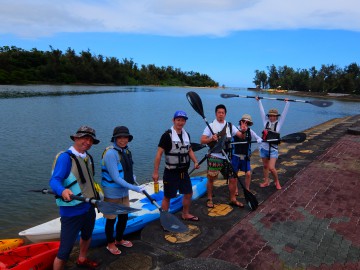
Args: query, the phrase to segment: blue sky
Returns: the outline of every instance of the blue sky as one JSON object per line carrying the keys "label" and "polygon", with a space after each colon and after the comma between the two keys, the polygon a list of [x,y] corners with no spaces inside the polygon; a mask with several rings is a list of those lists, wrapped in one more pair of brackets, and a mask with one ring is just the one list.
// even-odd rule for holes
{"label": "blue sky", "polygon": [[322,64],[334,64],[342,68],[354,62],[360,65],[360,0],[293,0],[289,1],[279,0],[119,0],[66,0],[60,1],[46,0],[2,0],[0,15],[2,26],[0,30],[0,46],[14,46],[27,50],[34,48],[41,50],[50,50],[49,45],[64,52],[69,46],[78,53],[89,49],[92,54],[110,57],[133,59],[138,65],[172,66],[183,71],[194,71],[207,74],[221,85],[239,87],[253,87],[253,80],[256,69],[267,71],[267,66],[289,66],[295,69],[309,68],[315,66],[318,70]]}

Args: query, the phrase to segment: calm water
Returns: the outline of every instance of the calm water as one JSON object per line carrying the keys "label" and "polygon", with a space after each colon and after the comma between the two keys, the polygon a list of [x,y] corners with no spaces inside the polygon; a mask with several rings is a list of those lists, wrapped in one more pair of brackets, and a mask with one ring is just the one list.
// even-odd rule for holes
{"label": "calm water", "polygon": [[[253,128],[259,135],[262,128],[257,104],[254,99],[237,98],[225,99],[220,98],[220,93],[237,93],[241,95],[255,95],[255,93],[244,89],[204,89],[141,87],[45,86],[0,86],[0,92],[24,91],[42,92],[69,91],[98,91],[119,90],[119,93],[70,96],[0,99],[0,165],[2,192],[0,200],[0,238],[16,237],[18,232],[27,228],[49,220],[58,216],[58,211],[52,196],[28,192],[31,189],[40,189],[48,186],[52,162],[58,152],[68,148],[72,142],[69,137],[80,126],[86,124],[96,129],[97,137],[102,141],[90,150],[97,165],[96,180],[99,180],[100,156],[105,147],[110,144],[113,128],[118,125],[127,125],[135,139],[130,143],[135,163],[135,173],[141,182],[151,178],[155,153],[160,135],[171,126],[173,113],[180,109],[185,110],[189,117],[186,128],[190,133],[193,141],[198,142],[205,125],[204,121],[190,106],[185,95],[189,91],[196,91],[202,99],[206,116],[209,122],[213,121],[215,105],[222,103],[228,107],[227,119],[236,124],[243,113],[252,114],[254,124]],[[320,108],[310,104],[292,103],[284,126],[281,135],[298,132],[331,119],[360,113],[359,103],[334,101],[334,105],[327,108]],[[263,100],[264,110],[275,107],[282,111],[285,102]],[[196,152],[199,159],[204,156],[206,149]]]}

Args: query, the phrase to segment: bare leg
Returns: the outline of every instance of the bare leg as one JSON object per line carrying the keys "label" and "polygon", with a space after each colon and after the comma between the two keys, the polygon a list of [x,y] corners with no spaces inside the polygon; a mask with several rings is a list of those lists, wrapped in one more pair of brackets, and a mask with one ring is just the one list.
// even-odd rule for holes
{"label": "bare leg", "polygon": [[164,196],[163,200],[162,201],[162,206],[161,206],[163,210],[167,211],[169,210],[170,200],[170,199]]}
{"label": "bare leg", "polygon": [[63,270],[65,268],[66,262],[67,261],[62,260],[57,257],[56,257],[53,264],[53,270]]}
{"label": "bare leg", "polygon": [[230,178],[229,181],[228,187],[229,185],[230,201],[232,202],[237,200],[236,198],[235,191],[236,193],[237,179],[235,178]]}
{"label": "bare leg", "polygon": [[245,174],[245,188],[250,191],[251,175],[251,171],[247,171]]}
{"label": "bare leg", "polygon": [[275,158],[270,158],[269,163],[268,161],[269,170],[271,173],[274,179],[274,183],[275,183],[277,189],[280,190],[281,188],[281,187],[278,177],[277,171],[275,167],[277,159]]}
{"label": "bare leg", "polygon": [[192,198],[192,194],[184,194],[182,204],[183,202],[183,205],[182,218],[187,219],[185,218],[189,218],[193,215],[190,215],[190,211],[189,213]]}
{"label": "bare leg", "polygon": [[88,250],[91,242],[91,238],[87,240],[82,240],[84,239],[80,238],[80,245],[79,260],[80,262],[85,260],[86,259]]}
{"label": "bare leg", "polygon": [[263,170],[264,178],[264,182],[260,184],[260,187],[265,187],[269,186],[269,159],[267,158],[262,158],[263,164]]}

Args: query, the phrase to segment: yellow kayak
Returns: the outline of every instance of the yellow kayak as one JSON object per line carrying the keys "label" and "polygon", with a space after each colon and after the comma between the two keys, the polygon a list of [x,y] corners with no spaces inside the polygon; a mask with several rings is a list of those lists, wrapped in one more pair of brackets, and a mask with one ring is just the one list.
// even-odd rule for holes
{"label": "yellow kayak", "polygon": [[24,240],[20,238],[15,238],[13,239],[0,239],[0,252],[8,251],[9,250],[13,249],[24,244]]}

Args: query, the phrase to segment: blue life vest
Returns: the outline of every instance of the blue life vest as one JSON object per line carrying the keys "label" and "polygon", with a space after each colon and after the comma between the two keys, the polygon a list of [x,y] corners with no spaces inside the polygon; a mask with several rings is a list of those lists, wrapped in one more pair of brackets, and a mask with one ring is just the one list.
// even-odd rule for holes
{"label": "blue life vest", "polygon": [[133,164],[132,155],[129,149],[127,148],[120,150],[116,148],[113,146],[108,146],[104,151],[102,155],[101,165],[102,173],[102,180],[101,182],[102,186],[107,187],[115,187],[122,188],[122,186],[115,182],[111,177],[106,166],[104,159],[105,154],[110,150],[111,151],[117,151],[118,155],[118,159],[117,166],[119,174],[119,176],[127,182],[131,184],[134,184],[133,168]]}

